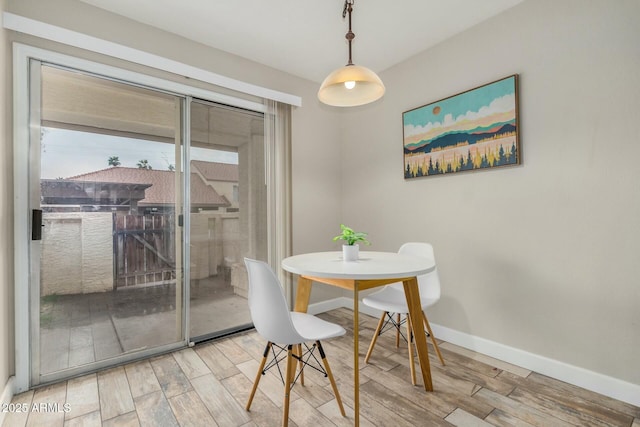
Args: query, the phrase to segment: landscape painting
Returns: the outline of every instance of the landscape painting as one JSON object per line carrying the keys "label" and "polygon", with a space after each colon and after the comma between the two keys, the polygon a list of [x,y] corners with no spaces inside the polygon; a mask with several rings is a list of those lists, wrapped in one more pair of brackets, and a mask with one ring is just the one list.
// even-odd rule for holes
{"label": "landscape painting", "polygon": [[518,87],[517,74],[403,113],[404,177],[408,179],[520,164],[520,152],[518,132]]}

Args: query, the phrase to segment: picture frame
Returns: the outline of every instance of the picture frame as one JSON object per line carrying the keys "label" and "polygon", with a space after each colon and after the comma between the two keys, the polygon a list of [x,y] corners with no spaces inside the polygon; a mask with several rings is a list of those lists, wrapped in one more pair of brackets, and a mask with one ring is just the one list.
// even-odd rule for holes
{"label": "picture frame", "polygon": [[440,100],[403,112],[403,140],[404,178],[409,179],[516,165],[521,163],[518,108],[518,75],[514,74]]}

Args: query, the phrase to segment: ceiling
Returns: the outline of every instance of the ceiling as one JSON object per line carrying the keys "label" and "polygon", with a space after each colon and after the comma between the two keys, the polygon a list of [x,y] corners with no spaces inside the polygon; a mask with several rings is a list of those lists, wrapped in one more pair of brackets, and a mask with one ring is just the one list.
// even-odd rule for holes
{"label": "ceiling", "polygon": [[[329,72],[347,63],[348,51],[345,35],[349,22],[341,17],[345,0],[80,0],[86,3],[210,46],[316,82],[321,82]],[[355,0],[352,18],[352,29],[356,36],[353,45],[353,62],[380,72],[519,3],[524,0]]]}

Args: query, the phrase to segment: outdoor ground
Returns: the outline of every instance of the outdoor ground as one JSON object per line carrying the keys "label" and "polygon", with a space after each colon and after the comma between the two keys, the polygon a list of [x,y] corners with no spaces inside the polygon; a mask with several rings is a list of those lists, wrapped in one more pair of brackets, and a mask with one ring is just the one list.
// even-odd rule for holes
{"label": "outdoor ground", "polygon": [[[41,322],[40,339],[42,359],[41,373],[45,374],[105,359],[125,353],[182,340],[176,318],[175,284],[169,284],[91,294],[54,295],[41,298]],[[192,337],[232,328],[251,322],[246,299],[234,294],[231,285],[221,277],[211,277],[193,282],[191,289],[191,311]]]}

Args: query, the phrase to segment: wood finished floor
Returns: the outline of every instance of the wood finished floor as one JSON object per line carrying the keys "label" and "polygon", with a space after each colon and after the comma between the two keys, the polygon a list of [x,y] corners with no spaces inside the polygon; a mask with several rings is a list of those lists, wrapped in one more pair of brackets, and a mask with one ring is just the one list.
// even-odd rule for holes
{"label": "wood finished floor", "polygon": [[[244,409],[265,343],[254,331],[237,336],[205,344],[37,389],[15,396],[12,403],[40,407],[40,403],[69,404],[69,412],[47,412],[7,413],[2,427],[35,426],[277,426],[281,422],[282,386],[275,374],[270,373],[262,379],[250,412]],[[361,426],[405,427],[449,425],[466,426],[613,426],[640,427],[640,408],[609,398],[443,342],[441,349],[447,365],[442,367],[430,346],[434,392],[428,393],[420,386],[411,386],[406,346],[396,349],[394,336],[388,332],[380,337],[369,366],[361,362],[360,390]],[[296,385],[291,395],[290,426],[353,426],[352,312],[343,308],[320,315],[325,319],[341,324],[348,332],[346,336],[326,342],[325,348],[347,412],[347,418],[341,418],[327,379],[312,370],[305,370],[305,386]],[[361,314],[360,351],[363,357],[378,320]]]}

